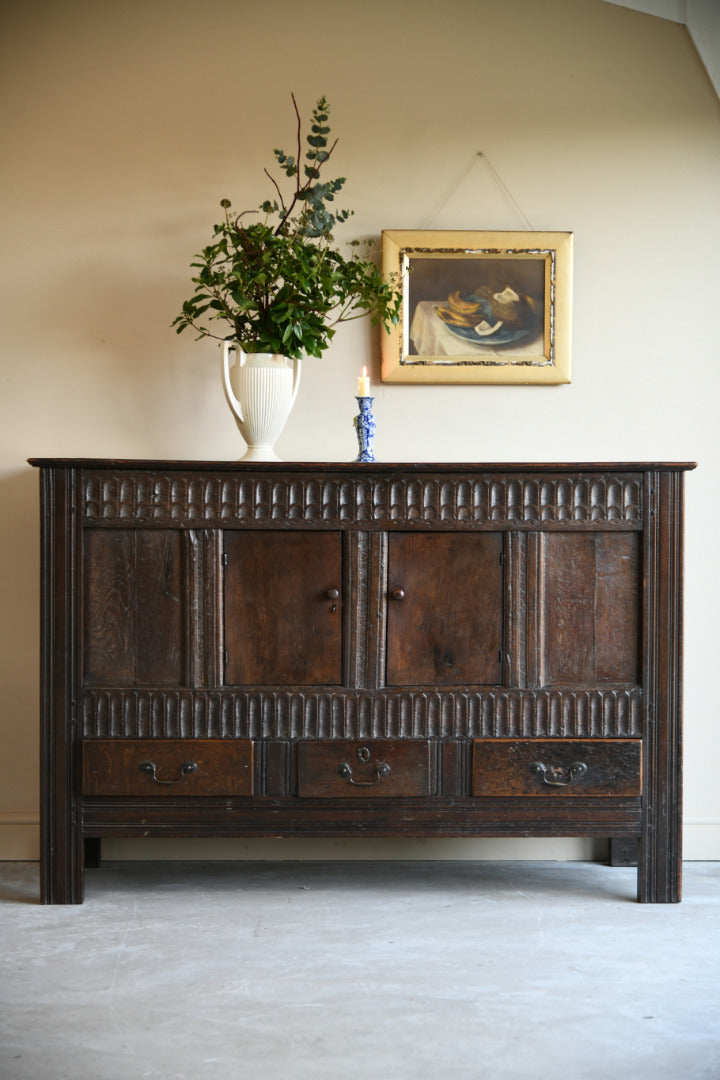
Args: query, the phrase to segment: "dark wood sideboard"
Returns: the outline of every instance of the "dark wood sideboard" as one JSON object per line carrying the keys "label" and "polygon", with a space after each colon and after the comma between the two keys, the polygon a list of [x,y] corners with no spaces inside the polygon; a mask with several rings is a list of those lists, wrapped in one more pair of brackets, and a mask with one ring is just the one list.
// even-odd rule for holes
{"label": "dark wood sideboard", "polygon": [[102,837],[456,837],[603,836],[637,863],[640,902],[680,900],[682,535],[684,464],[311,464],[32,459],[40,469],[42,535],[41,845],[43,902],[82,903],[85,866],[97,861]]}

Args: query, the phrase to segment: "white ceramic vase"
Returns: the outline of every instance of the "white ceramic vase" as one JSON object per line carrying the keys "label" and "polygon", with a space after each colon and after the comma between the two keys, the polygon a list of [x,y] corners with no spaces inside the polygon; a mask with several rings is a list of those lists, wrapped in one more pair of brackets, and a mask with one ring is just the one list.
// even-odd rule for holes
{"label": "white ceramic vase", "polygon": [[[225,396],[241,434],[248,447],[242,461],[280,461],[274,450],[274,444],[282,432],[294,403],[300,382],[301,362],[278,354],[264,353],[245,353],[240,344],[226,340],[223,350],[222,372]],[[235,363],[231,365],[231,355],[235,352]]]}

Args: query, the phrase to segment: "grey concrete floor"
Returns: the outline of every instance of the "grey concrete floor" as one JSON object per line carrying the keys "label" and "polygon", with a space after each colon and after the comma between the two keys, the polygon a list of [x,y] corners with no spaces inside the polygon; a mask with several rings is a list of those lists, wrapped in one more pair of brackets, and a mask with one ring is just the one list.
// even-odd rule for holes
{"label": "grey concrete floor", "polygon": [[427,863],[109,863],[88,873],[85,905],[47,908],[38,903],[38,866],[25,863],[0,863],[0,1077],[4,1080],[332,1080],[557,1080],[720,1080],[720,863],[686,863],[684,903],[643,907],[635,902],[635,871],[585,863]]}

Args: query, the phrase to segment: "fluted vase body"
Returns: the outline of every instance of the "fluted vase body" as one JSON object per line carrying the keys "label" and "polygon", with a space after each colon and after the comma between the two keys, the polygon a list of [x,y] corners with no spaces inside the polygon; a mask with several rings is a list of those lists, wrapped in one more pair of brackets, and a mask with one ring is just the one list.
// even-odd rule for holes
{"label": "fluted vase body", "polygon": [[[236,342],[225,342],[223,352],[223,385],[226,398],[241,434],[247,445],[247,451],[240,460],[249,461],[280,461],[274,449],[274,444],[282,433],[295,400],[299,385],[301,369],[301,360],[270,353],[247,353]],[[231,364],[231,353],[235,353],[235,362]]]}

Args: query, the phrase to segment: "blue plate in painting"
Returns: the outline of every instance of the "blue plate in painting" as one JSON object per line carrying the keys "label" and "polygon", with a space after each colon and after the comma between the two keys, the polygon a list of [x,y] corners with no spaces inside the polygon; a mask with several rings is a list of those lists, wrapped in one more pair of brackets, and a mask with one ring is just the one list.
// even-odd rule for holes
{"label": "blue plate in painting", "polygon": [[501,328],[492,334],[481,336],[471,327],[462,327],[443,322],[445,326],[456,335],[475,345],[496,345],[505,344],[521,340],[529,335],[535,330],[535,325],[517,329],[507,329]]}

